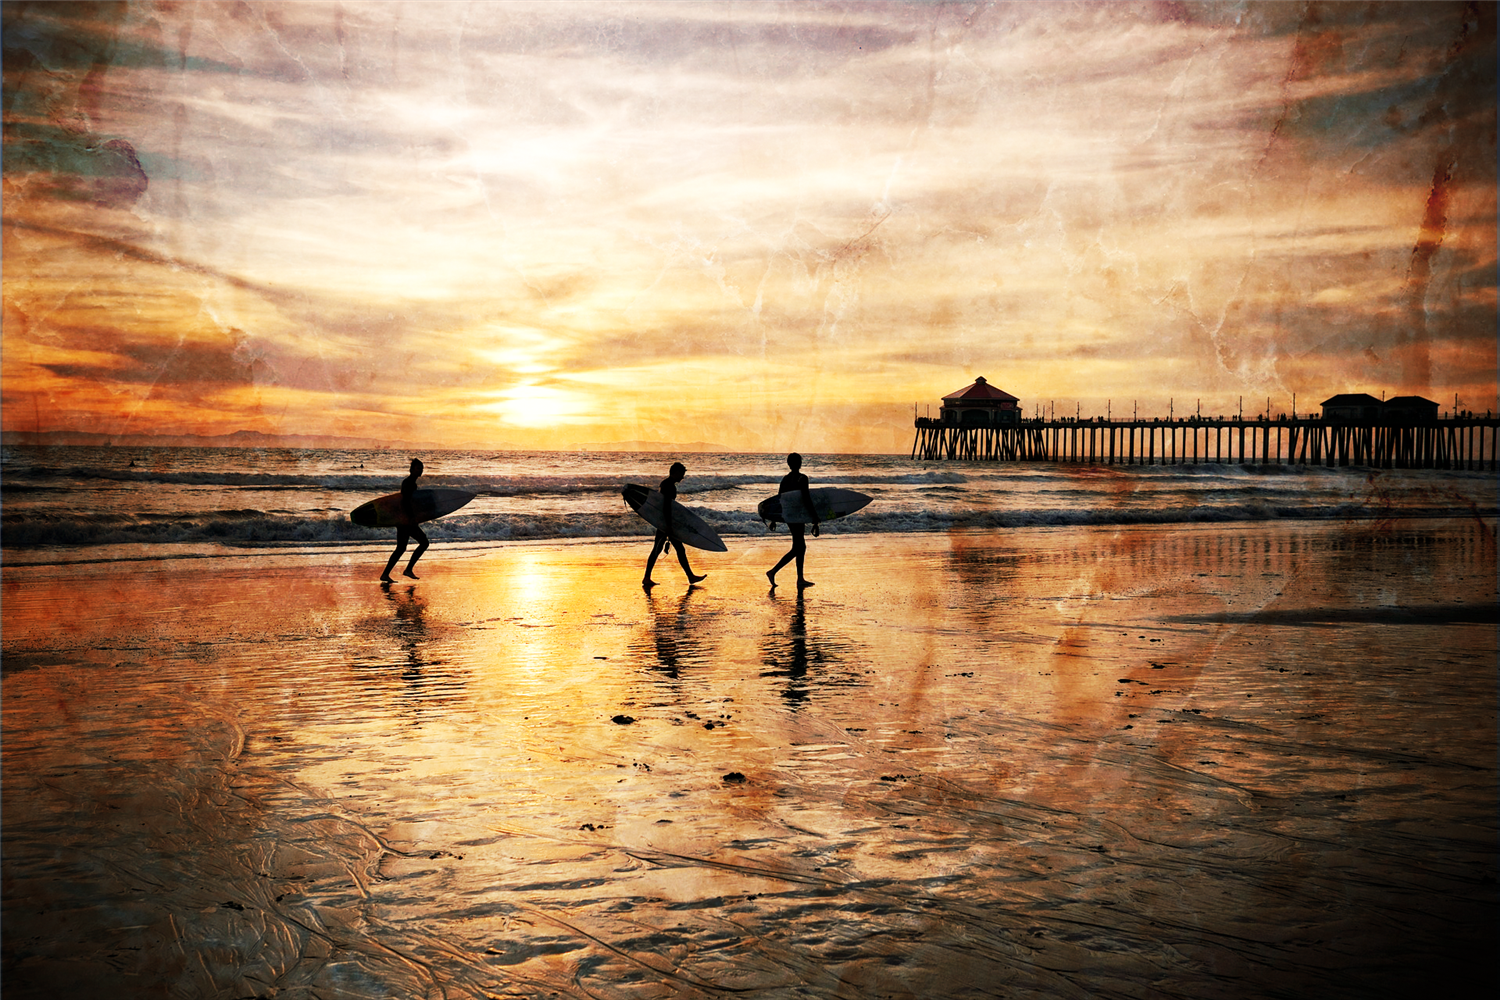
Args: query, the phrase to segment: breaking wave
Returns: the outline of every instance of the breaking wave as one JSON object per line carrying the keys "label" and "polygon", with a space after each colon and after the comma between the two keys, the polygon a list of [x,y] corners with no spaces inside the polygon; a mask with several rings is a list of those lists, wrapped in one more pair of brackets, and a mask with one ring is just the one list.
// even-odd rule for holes
{"label": "breaking wave", "polygon": [[[393,538],[393,530],[358,527],[338,512],[315,517],[247,510],[223,510],[187,516],[103,517],[75,518],[5,514],[2,524],[5,549],[156,544],[212,543],[233,547],[336,545],[351,543],[382,543]],[[1314,509],[1293,505],[1253,503],[1169,508],[1086,510],[1073,508],[960,511],[932,509],[883,511],[868,508],[849,518],[824,524],[822,534],[898,533],[1043,527],[1225,523],[1249,521],[1449,517],[1455,512],[1446,506],[1409,507],[1396,511],[1384,507],[1353,503]],[[522,540],[607,538],[649,536],[653,529],[628,510],[617,513],[489,514],[454,514],[425,524],[424,531],[434,540],[474,542]],[[687,506],[725,537],[763,536],[772,530],[752,513]],[[1494,509],[1477,513],[1494,517]]]}

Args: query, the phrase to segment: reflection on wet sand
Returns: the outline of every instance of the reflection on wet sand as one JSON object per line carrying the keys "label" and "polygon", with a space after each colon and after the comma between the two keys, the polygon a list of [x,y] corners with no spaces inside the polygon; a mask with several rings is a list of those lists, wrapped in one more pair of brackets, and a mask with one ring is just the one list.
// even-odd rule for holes
{"label": "reflection on wet sand", "polygon": [[694,613],[691,602],[702,593],[694,587],[676,596],[661,595],[654,590],[643,590],[643,599],[647,606],[649,643],[631,642],[627,648],[653,671],[677,680],[683,666],[704,663],[712,655],[714,644],[712,616],[705,612]]}
{"label": "reflection on wet sand", "polygon": [[[817,589],[768,600],[760,574],[721,567],[704,589],[642,595],[634,545],[519,546],[446,561],[411,587],[378,593],[360,573],[265,556],[185,575],[179,567],[4,569],[4,968],[6,996],[393,996],[994,996],[1362,997],[1476,993],[1494,980],[1496,806],[1494,536],[1490,527],[1444,524],[1387,531],[1333,524],[823,540]],[[744,553],[745,566],[765,566],[770,545]]]}
{"label": "reflection on wet sand", "polygon": [[797,710],[807,702],[812,687],[859,684],[859,675],[851,669],[859,651],[855,644],[828,633],[816,626],[809,630],[806,593],[799,588],[791,599],[773,594],[770,600],[774,608],[774,617],[761,643],[761,662],[766,668],[760,677],[786,679],[780,695],[791,709]]}
{"label": "reflection on wet sand", "polygon": [[447,710],[457,700],[463,699],[469,671],[431,653],[435,631],[427,622],[428,602],[418,585],[385,584],[380,589],[384,603],[354,622],[348,650],[348,659],[352,668],[363,675],[372,697],[389,696],[384,680],[393,675],[399,678],[401,685],[397,697],[414,724],[420,725],[424,719]]}

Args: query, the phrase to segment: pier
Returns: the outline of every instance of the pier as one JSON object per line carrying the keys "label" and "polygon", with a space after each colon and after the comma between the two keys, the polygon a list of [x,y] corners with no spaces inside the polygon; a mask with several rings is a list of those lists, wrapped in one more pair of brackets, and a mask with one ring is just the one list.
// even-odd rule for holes
{"label": "pier", "polygon": [[911,458],[926,460],[1016,461],[1059,462],[1098,465],[1172,465],[1205,463],[1405,469],[1495,470],[1500,467],[1500,417],[1460,416],[1413,424],[1370,421],[1331,421],[1324,418],[1232,419],[1180,418],[1176,420],[1046,419],[1015,419],[986,426],[965,426],[951,419],[916,417]]}

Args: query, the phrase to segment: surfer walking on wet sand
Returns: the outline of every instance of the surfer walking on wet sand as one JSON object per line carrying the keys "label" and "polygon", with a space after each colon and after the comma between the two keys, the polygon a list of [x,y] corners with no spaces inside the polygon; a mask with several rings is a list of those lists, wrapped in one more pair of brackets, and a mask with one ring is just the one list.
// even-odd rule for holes
{"label": "surfer walking on wet sand", "polygon": [[[813,537],[819,536],[819,523],[810,490],[808,477],[800,472],[803,457],[798,453],[790,453],[786,460],[791,471],[780,482],[779,492],[783,494],[799,490],[806,510],[812,518],[811,526]],[[776,585],[776,574],[790,561],[795,560],[798,589],[814,585],[804,576],[805,540],[805,525],[800,523],[787,523],[793,539],[791,548],[767,574],[772,590]]]}
{"label": "surfer walking on wet sand", "polygon": [[415,538],[419,543],[402,575],[414,579],[419,579],[414,572],[414,567],[429,545],[429,539],[419,526],[415,500],[417,481],[424,471],[423,462],[414,458],[411,462],[409,475],[402,481],[400,488],[400,503],[405,524],[397,525],[397,544],[380,579],[387,583],[392,582],[391,572],[406,549],[409,538]]}
{"label": "surfer walking on wet sand", "polygon": [[682,463],[674,462],[670,467],[668,477],[662,480],[659,487],[662,499],[662,527],[655,533],[651,553],[648,559],[642,581],[642,586],[648,589],[656,585],[651,575],[658,556],[666,551],[669,545],[675,547],[679,562],[690,584],[695,584],[706,578],[706,575],[696,575],[692,572],[683,543],[675,537],[672,520],[672,505],[677,495],[677,484],[685,477],[686,469]]}

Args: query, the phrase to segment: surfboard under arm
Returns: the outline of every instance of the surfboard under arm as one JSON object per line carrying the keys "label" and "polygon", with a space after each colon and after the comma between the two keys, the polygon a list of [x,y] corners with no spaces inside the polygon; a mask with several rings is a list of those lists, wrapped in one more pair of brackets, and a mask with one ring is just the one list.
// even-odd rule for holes
{"label": "surfboard under arm", "polygon": [[[415,490],[412,497],[412,506],[416,514],[416,523],[425,523],[461,508],[477,495],[471,492],[457,489],[437,488]],[[400,493],[393,493],[362,504],[350,513],[350,518],[354,523],[368,527],[388,527],[407,526],[411,524],[402,508]]]}
{"label": "surfboard under arm", "polygon": [[[671,509],[671,525],[673,537],[685,544],[710,551],[727,551],[727,546],[713,529],[693,512],[674,500]],[[662,510],[662,496],[660,491],[635,484],[628,484],[622,490],[622,494],[628,505],[644,520],[659,531],[665,530],[665,521]]]}
{"label": "surfboard under arm", "polygon": [[[823,522],[833,520],[858,511],[871,502],[871,497],[856,491],[840,488],[820,487],[809,490],[812,498],[817,522]],[[805,510],[805,504],[801,490],[793,490],[763,500],[757,509],[758,516],[769,522],[779,521],[790,524],[810,524],[815,517]]]}

